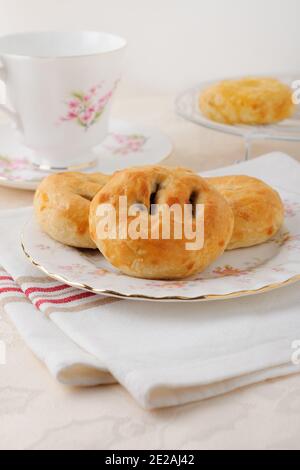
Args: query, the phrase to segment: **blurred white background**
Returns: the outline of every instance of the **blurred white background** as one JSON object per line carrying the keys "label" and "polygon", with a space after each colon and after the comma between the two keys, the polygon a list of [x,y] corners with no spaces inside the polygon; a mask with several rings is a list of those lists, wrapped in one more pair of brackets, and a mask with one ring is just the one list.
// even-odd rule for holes
{"label": "blurred white background", "polygon": [[240,74],[300,71],[300,0],[295,0],[0,0],[0,33],[4,34],[17,31],[54,29],[59,30],[93,29],[118,33],[127,38],[129,44],[123,78],[123,86],[135,92],[175,93],[188,86],[196,84],[200,80]]}

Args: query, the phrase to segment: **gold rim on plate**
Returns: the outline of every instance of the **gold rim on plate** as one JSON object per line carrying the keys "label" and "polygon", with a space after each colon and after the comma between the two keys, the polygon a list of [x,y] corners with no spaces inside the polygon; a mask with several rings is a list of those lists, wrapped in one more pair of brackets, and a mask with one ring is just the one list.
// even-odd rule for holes
{"label": "gold rim on plate", "polygon": [[[191,301],[202,301],[223,300],[236,298],[268,292],[294,283],[300,280],[300,275],[295,275],[284,281],[270,284],[261,288],[250,290],[243,290],[226,294],[210,294],[193,297],[175,296],[160,296],[154,297],[141,294],[128,294],[106,289],[95,288],[88,285],[71,281],[59,274],[49,272],[46,268],[32,258],[32,257],[26,250],[22,240],[21,242],[21,246],[25,255],[31,263],[38,268],[48,276],[66,284],[72,287],[74,287],[95,293],[110,297],[114,297],[126,299],[131,299],[153,301],[182,301],[186,302]],[[21,240],[23,237],[22,233]]]}

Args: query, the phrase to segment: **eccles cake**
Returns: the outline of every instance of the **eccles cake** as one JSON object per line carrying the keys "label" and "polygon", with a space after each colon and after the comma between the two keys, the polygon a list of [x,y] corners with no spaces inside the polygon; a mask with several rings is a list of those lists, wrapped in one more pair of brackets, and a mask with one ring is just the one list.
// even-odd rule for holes
{"label": "eccles cake", "polygon": [[204,116],[213,121],[221,123],[233,125],[237,124],[256,125],[265,125],[275,123],[291,117],[296,109],[292,99],[292,90],[285,84],[274,78],[263,78],[249,77],[235,80],[225,80],[210,86],[201,93],[199,99],[199,107]]}

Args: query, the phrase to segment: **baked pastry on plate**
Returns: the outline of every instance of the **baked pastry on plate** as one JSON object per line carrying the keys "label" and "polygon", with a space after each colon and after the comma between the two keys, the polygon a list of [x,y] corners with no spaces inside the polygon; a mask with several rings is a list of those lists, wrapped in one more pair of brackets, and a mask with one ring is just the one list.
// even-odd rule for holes
{"label": "baked pastry on plate", "polygon": [[217,189],[225,198],[232,208],[234,216],[234,228],[232,237],[227,250],[257,245],[265,242],[275,235],[283,224],[284,218],[284,206],[278,193],[268,185],[255,177],[242,176],[228,176],[207,178],[207,181]]}
{"label": "baked pastry on plate", "polygon": [[291,117],[295,110],[295,106],[292,100],[292,91],[288,86],[276,79],[270,78],[263,78],[250,77],[246,78],[233,80],[225,80],[210,86],[202,92],[199,98],[199,106],[201,111],[207,118],[220,123],[231,124],[263,125],[275,123]]}
{"label": "baked pastry on plate", "polygon": [[36,191],[34,199],[34,208],[37,219],[42,229],[55,240],[69,246],[81,248],[97,248],[90,237],[89,230],[89,212],[90,202],[99,190],[103,187],[110,177],[101,173],[87,174],[72,172],[49,175],[43,180]]}
{"label": "baked pastry on plate", "polygon": [[[92,239],[104,256],[117,268],[124,273],[136,277],[151,279],[182,279],[202,271],[225,251],[232,235],[234,220],[232,210],[222,195],[202,178],[188,170],[181,168],[171,168],[156,166],[151,166],[140,168],[133,168],[115,173],[107,184],[99,192],[92,201],[90,209],[90,230]],[[153,204],[171,206],[175,204],[184,210],[184,205],[192,205],[194,209],[198,203],[204,205],[204,224],[195,217],[195,212],[192,213],[192,224],[194,233],[198,223],[202,224],[204,237],[203,244],[196,249],[187,249],[187,244],[192,242],[183,230],[184,218],[179,223],[173,212],[170,219],[171,235],[168,239],[164,239],[162,217],[157,217],[157,213],[153,208]],[[99,207],[107,204],[114,208],[116,216],[116,231],[113,238],[106,238],[99,234],[99,229],[105,218],[104,214],[99,212]],[[144,209],[147,225],[144,239],[133,239],[127,229],[137,219],[137,215],[130,215],[130,208],[138,206]],[[126,221],[121,217],[120,197],[126,196]],[[179,240],[174,237],[176,224],[181,223],[182,236]],[[156,220],[158,224],[158,239],[153,238],[151,228]],[[124,237],[124,225],[127,231]]]}

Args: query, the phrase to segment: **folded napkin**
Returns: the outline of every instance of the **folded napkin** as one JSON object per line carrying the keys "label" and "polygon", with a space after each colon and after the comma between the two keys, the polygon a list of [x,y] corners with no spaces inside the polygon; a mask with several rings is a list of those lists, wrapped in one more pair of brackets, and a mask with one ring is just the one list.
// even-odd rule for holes
{"label": "folded napkin", "polygon": [[[177,405],[218,395],[246,385],[272,378],[300,372],[300,365],[292,364],[293,342],[300,339],[300,316],[299,311],[300,291],[298,283],[268,293],[232,300],[198,303],[167,303],[132,301],[109,298],[78,290],[48,278],[25,259],[20,246],[20,230],[32,213],[31,208],[0,212],[0,262],[4,270],[0,274],[0,298],[6,311],[29,346],[61,383],[76,385],[91,385],[119,381],[143,407],[150,408]],[[284,154],[271,154],[247,163],[212,172],[209,174],[246,174],[260,177],[269,183],[299,193],[300,165]],[[290,186],[283,185],[282,174]]]}

